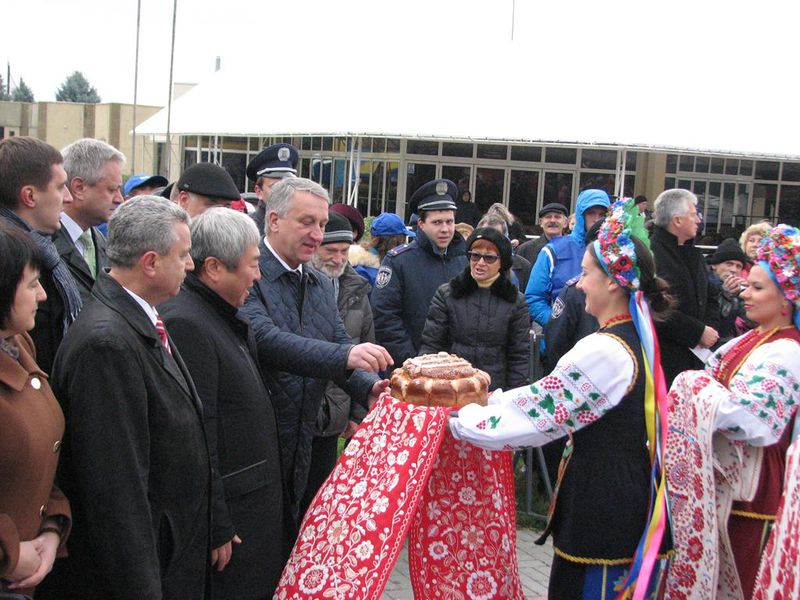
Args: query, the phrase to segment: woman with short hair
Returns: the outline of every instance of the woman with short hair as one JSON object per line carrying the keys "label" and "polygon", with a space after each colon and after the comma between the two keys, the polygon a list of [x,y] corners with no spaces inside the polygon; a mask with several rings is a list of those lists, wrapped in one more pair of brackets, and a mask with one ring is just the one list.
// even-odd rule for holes
{"label": "woman with short hair", "polygon": [[36,244],[23,231],[0,221],[0,591],[9,590],[30,594],[51,570],[57,554],[63,550],[71,520],[69,504],[54,482],[64,427],[64,417],[48,383],[47,375],[36,365],[34,345],[28,333],[34,326],[37,305],[47,297],[38,279],[43,257]]}

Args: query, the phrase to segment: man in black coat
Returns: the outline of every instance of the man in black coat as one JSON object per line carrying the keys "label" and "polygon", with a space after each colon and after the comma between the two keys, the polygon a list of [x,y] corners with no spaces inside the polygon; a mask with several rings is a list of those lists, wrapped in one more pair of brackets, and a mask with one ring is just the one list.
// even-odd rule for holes
{"label": "man in black coat", "polygon": [[46,300],[38,305],[35,328],[30,332],[37,351],[37,364],[44,372],[51,373],[53,360],[65,333],[76,317],[82,306],[81,297],[77,286],[50,236],[61,227],[59,219],[63,206],[72,202],[61,152],[37,138],[18,136],[0,141],[0,218],[26,232],[37,244],[44,256],[39,280],[47,295]]}
{"label": "man in black coat", "polygon": [[694,247],[694,241],[701,219],[697,211],[697,197],[686,189],[670,189],[661,193],[655,201],[654,227],[651,244],[658,275],[669,283],[669,292],[678,303],[666,321],[656,323],[656,329],[660,344],[662,362],[668,387],[681,371],[702,368],[703,363],[691,350],[696,347],[711,348],[717,341],[719,336],[717,330],[720,318],[718,296],[708,280],[706,264],[700,250]]}
{"label": "man in black coat", "polygon": [[251,290],[242,312],[249,317],[256,337],[259,360],[274,403],[278,424],[283,474],[292,521],[288,538],[293,544],[301,516],[299,506],[307,486],[311,455],[312,439],[316,430],[316,421],[327,381],[332,380],[364,407],[388,387],[388,381],[382,381],[373,373],[384,370],[391,364],[391,358],[383,348],[370,343],[352,344],[339,316],[332,281],[308,264],[323,238],[323,230],[328,220],[328,192],[315,182],[301,178],[285,178],[271,187],[267,224],[267,234],[260,247],[261,255],[259,261],[261,279]]}
{"label": "man in black coat", "polygon": [[159,306],[166,325],[193,378],[204,409],[206,428],[215,474],[213,497],[212,563],[216,566],[211,578],[214,600],[264,600],[272,598],[287,557],[283,551],[283,492],[276,420],[271,398],[261,377],[254,338],[247,319],[236,314],[258,277],[259,235],[256,226],[247,215],[222,208],[213,208],[191,221],[193,272],[188,274],[178,296]]}
{"label": "man in black coat", "polygon": [[456,206],[455,201],[458,191],[454,183],[444,178],[423,184],[413,195],[409,207],[410,212],[419,215],[416,238],[413,242],[396,247],[387,253],[378,272],[372,299],[373,305],[376,340],[387,348],[398,367],[407,359],[417,355],[422,342],[421,338],[431,301],[438,288],[463,271],[468,264],[464,239],[454,228]]}
{"label": "man in black coat", "polygon": [[88,302],[98,272],[109,265],[105,250],[106,240],[97,227],[108,221],[116,208],[123,201],[121,169],[125,161],[124,155],[112,146],[99,140],[84,138],[69,145],[62,150],[69,188],[73,201],[64,205],[60,227],[53,236],[54,243],[77,285],[84,304]]}
{"label": "man in black coat", "polygon": [[46,579],[47,594],[37,589],[37,598],[124,600],[202,599],[205,595],[210,553],[210,504],[211,466],[200,401],[191,378],[175,346],[171,342],[154,307],[178,293],[186,271],[192,269],[188,215],[176,205],[162,198],[142,195],[121,205],[110,221],[107,251],[111,269],[98,275],[90,301],[70,329],[56,356],[52,386],[64,411],[66,426],[57,480],[72,504],[73,520],[68,557],[57,562],[54,572]]}

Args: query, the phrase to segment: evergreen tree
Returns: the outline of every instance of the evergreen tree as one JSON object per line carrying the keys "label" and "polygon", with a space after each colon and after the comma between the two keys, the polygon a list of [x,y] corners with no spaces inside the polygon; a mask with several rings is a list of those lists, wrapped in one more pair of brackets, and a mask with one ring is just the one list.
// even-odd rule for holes
{"label": "evergreen tree", "polygon": [[81,72],[75,71],[63,81],[56,93],[56,101],[63,101],[87,103],[99,103],[101,99],[96,90],[88,81]]}
{"label": "evergreen tree", "polygon": [[34,95],[31,89],[25,83],[23,78],[20,78],[19,85],[15,87],[11,95],[11,100],[19,102],[34,102]]}
{"label": "evergreen tree", "polygon": [[0,76],[0,101],[9,100],[10,98],[8,94],[7,95],[6,85],[3,77],[1,73]]}

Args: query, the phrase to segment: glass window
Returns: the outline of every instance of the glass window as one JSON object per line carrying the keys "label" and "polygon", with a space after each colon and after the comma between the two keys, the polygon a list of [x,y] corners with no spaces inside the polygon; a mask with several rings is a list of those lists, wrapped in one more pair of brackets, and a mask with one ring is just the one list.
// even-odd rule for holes
{"label": "glass window", "polygon": [[372,161],[372,178],[370,191],[369,206],[366,212],[361,213],[365,216],[376,216],[383,211],[384,183],[386,169],[386,165],[385,161]]}
{"label": "glass window", "polygon": [[196,150],[188,150],[188,149],[184,151],[183,170],[197,163],[197,154]]}
{"label": "glass window", "polygon": [[753,167],[753,160],[744,160],[744,159],[740,161],[739,175],[744,176],[751,176]]}
{"label": "glass window", "polygon": [[438,153],[439,142],[424,140],[410,140],[407,141],[407,154],[430,155],[437,155]]}
{"label": "glass window", "polygon": [[484,214],[491,204],[498,202],[502,203],[505,171],[501,169],[481,168],[476,168],[476,176],[474,200],[481,212]]}
{"label": "glass window", "polygon": [[[410,162],[406,164],[406,206],[415,191],[424,184],[435,179],[436,166],[434,164],[412,163]],[[407,210],[406,215],[406,221],[410,215]]]}
{"label": "glass window", "polygon": [[473,143],[443,142],[442,147],[442,156],[463,157],[467,157],[471,158],[473,155]]}
{"label": "glass window", "polygon": [[572,199],[573,173],[568,173],[546,172],[544,176],[544,188],[543,192],[542,205],[553,202],[557,202],[565,206],[572,212]]}
{"label": "glass window", "polygon": [[245,169],[246,171],[247,158],[245,153],[234,153],[222,152],[222,167],[229,173],[240,192],[245,190],[246,178]]}
{"label": "glass window", "polygon": [[683,172],[690,172],[694,171],[694,157],[692,156],[681,155],[679,163],[679,170]]}
{"label": "glass window", "polygon": [[302,139],[301,146],[301,150],[308,151],[312,150],[311,149],[311,138],[309,137],[303,137]]}
{"label": "glass window", "polygon": [[459,190],[459,194],[470,190],[470,179],[471,169],[469,166],[455,165],[444,165],[442,168],[442,177],[453,181],[457,186]]}
{"label": "glass window", "polygon": [[739,171],[739,159],[727,158],[725,161],[725,174],[730,175],[738,175]]}
{"label": "glass window", "polygon": [[626,154],[626,171],[635,172],[637,165],[637,152],[628,151]]}
{"label": "glass window", "polygon": [[198,140],[197,136],[187,136],[184,143],[186,148],[187,147],[197,147],[198,144]]}
{"label": "glass window", "polygon": [[506,145],[486,144],[478,144],[477,149],[477,158],[502,160],[506,160],[508,147]]}
{"label": "glass window", "polygon": [[400,153],[400,138],[387,138],[386,141],[386,153]]}
{"label": "glass window", "polygon": [[521,161],[540,162],[541,160],[542,148],[535,146],[511,146],[511,160]]}
{"label": "glass window", "polygon": [[386,138],[372,138],[372,151],[375,153],[384,153],[386,150]]}
{"label": "glass window", "polygon": [[512,170],[510,174],[509,207],[510,212],[521,222],[527,233],[531,232],[538,220],[537,213],[538,204],[537,199],[539,179],[539,171]]}
{"label": "glass window", "polygon": [[710,161],[709,157],[705,156],[697,156],[695,160],[695,172],[702,173],[708,173],[709,169]]}
{"label": "glass window", "polygon": [[753,186],[753,193],[750,217],[754,223],[763,218],[774,222],[777,199],[777,184],[757,184]]}
{"label": "glass window", "polygon": [[711,158],[711,173],[718,174],[722,174],[724,171],[724,159],[720,158]]}
{"label": "glass window", "polygon": [[670,173],[673,174],[677,172],[678,155],[674,154],[668,154],[666,162],[666,173]]}
{"label": "glass window", "polygon": [[583,149],[581,156],[581,165],[584,168],[599,169],[616,169],[617,155],[617,151],[609,150]]}
{"label": "glass window", "polygon": [[312,150],[316,151],[320,151],[322,148],[322,138],[320,137],[314,137],[312,140]]}
{"label": "glass window", "polygon": [[[350,148],[348,143],[351,138],[341,137],[334,137],[332,142],[333,144],[333,152],[349,152]],[[356,147],[357,141],[353,139],[354,147]]]}
{"label": "glass window", "polygon": [[782,185],[780,192],[779,219],[780,223],[789,223],[795,225],[800,223],[800,186],[788,185]]}
{"label": "glass window", "polygon": [[248,147],[248,142],[247,138],[243,137],[223,137],[221,140],[221,147],[227,150],[234,150],[247,151]]}
{"label": "glass window", "polygon": [[800,163],[788,162],[784,162],[783,165],[782,177],[782,181],[791,181],[795,182],[800,181]]}
{"label": "glass window", "polygon": [[[381,212],[397,212],[397,187],[399,166],[399,162],[385,162],[386,167],[385,188],[384,205],[381,210]],[[406,218],[410,215],[406,214]]]}
{"label": "glass window", "polygon": [[[371,197],[373,193],[372,188],[374,183],[373,172],[373,165],[379,165],[380,163],[367,160],[361,160],[358,176],[358,187],[357,208],[363,216],[368,216]],[[370,139],[365,137],[364,142]]]}
{"label": "glass window", "polygon": [[332,162],[332,158],[328,156],[329,157],[316,157],[310,161],[311,163],[311,169],[310,178],[321,185],[326,189],[330,189]]}
{"label": "glass window", "polygon": [[612,173],[598,173],[582,172],[580,175],[580,182],[579,187],[580,191],[588,189],[601,189],[606,191],[610,196],[614,194],[615,190],[615,175]]}
{"label": "glass window", "polygon": [[736,214],[741,216],[741,220],[737,219],[736,224],[745,227],[749,225],[748,218],[750,213],[749,202],[749,198],[750,188],[749,184],[737,184],[737,190],[735,206]]}
{"label": "glass window", "polygon": [[775,161],[757,161],[756,164],[755,175],[755,179],[775,181],[779,180],[779,175],[780,163]]}
{"label": "glass window", "polygon": [[329,136],[325,136],[327,137],[322,137],[322,149],[323,151],[327,151],[329,152],[333,150],[333,138]]}
{"label": "glass window", "polygon": [[722,209],[722,186],[721,182],[712,182],[708,183],[708,188],[706,200],[706,205],[704,215],[704,221],[707,223],[706,232],[711,233],[717,232],[719,229],[720,214]]}
{"label": "glass window", "polygon": [[[361,153],[372,153],[372,144],[373,138],[369,137],[360,137],[361,149]],[[355,141],[355,146],[357,150],[358,147],[358,141]]]}
{"label": "glass window", "polygon": [[[722,186],[723,191],[721,203],[720,226],[721,233],[727,227],[733,224],[733,216],[736,210],[736,196],[735,192],[736,184],[728,182]],[[726,234],[726,236],[734,235],[732,231],[730,234]]]}
{"label": "glass window", "polygon": [[690,180],[686,179],[680,179],[679,178],[677,188],[682,189],[691,190],[691,187],[692,183]]}
{"label": "glass window", "polygon": [[341,202],[345,202],[347,188],[346,187],[347,176],[346,161],[342,158],[334,158],[333,184],[331,198],[331,203]]}
{"label": "glass window", "polygon": [[674,177],[665,177],[664,186],[664,190],[670,189],[674,189],[676,184],[676,181]]}
{"label": "glass window", "polygon": [[577,150],[573,148],[567,148],[547,147],[545,154],[545,161],[549,163],[568,164],[575,164],[577,161]]}

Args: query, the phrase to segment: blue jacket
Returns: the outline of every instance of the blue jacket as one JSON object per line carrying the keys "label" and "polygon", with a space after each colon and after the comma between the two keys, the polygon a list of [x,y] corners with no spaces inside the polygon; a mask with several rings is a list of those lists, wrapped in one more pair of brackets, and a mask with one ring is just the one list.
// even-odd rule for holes
{"label": "blue jacket", "polygon": [[580,265],[585,249],[586,230],[584,212],[594,206],[610,207],[609,195],[604,190],[588,189],[580,193],[576,202],[576,223],[570,235],[556,238],[550,241],[537,256],[525,293],[531,319],[544,327],[550,318],[553,301],[569,280],[580,274],[581,269]]}
{"label": "blue jacket", "polygon": [[256,338],[258,357],[275,408],[281,452],[282,468],[293,516],[298,517],[299,502],[305,493],[310,465],[312,439],[316,431],[316,421],[327,382],[332,380],[349,394],[353,400],[366,406],[370,390],[378,376],[357,370],[346,371],[347,358],[353,345],[339,314],[331,280],[306,263],[303,267],[303,282],[292,272],[286,270],[262,241],[259,263],[262,278],[253,287],[242,311],[249,318]]}
{"label": "blue jacket", "polygon": [[421,343],[422,332],[432,299],[438,288],[460,273],[467,265],[465,241],[457,231],[444,256],[440,255],[438,249],[419,229],[416,239],[412,242],[393,249],[387,253],[379,270],[372,296],[376,341],[387,349],[398,368],[408,358],[417,356]]}

